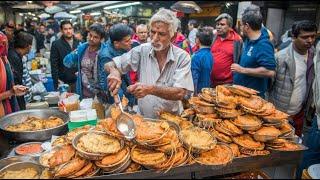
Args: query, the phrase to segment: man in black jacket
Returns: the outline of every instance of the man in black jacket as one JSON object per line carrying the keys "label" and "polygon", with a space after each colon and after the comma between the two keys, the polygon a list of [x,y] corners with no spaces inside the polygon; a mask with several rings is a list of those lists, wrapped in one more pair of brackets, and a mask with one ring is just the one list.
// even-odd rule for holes
{"label": "man in black jacket", "polygon": [[45,34],[46,28],[44,24],[40,24],[38,30],[39,31],[35,31],[36,47],[36,52],[39,53],[40,53],[41,48],[42,49],[45,49]]}
{"label": "man in black jacket", "polygon": [[79,41],[73,36],[74,34],[73,26],[72,26],[71,22],[67,21],[63,21],[60,25],[60,29],[62,34],[61,38],[53,42],[52,45],[50,54],[51,70],[53,80],[55,89],[57,89],[60,80],[64,83],[69,84],[71,92],[75,92],[76,75],[74,74],[77,72],[77,68],[68,68],[63,65],[63,61],[64,57],[75,49],[76,49],[79,43]]}

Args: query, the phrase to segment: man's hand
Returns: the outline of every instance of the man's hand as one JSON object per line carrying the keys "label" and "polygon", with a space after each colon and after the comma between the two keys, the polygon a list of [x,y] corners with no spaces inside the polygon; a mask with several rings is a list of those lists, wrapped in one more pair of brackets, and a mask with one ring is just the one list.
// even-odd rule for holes
{"label": "man's hand", "polygon": [[152,86],[150,86],[140,83],[136,83],[136,84],[128,86],[127,91],[128,89],[128,92],[133,94],[136,98],[142,98],[151,93]]}
{"label": "man's hand", "polygon": [[20,85],[14,85],[12,91],[13,89],[13,94],[16,96],[21,96],[25,95],[28,90],[28,87]]}
{"label": "man's hand", "polygon": [[234,63],[231,65],[231,71],[234,72],[240,73],[243,74],[244,72],[244,68],[238,64]]}
{"label": "man's hand", "polygon": [[121,75],[118,70],[115,70],[111,71],[107,78],[108,84],[109,89],[112,94],[112,95],[116,95],[118,92],[121,86],[122,81],[121,80]]}

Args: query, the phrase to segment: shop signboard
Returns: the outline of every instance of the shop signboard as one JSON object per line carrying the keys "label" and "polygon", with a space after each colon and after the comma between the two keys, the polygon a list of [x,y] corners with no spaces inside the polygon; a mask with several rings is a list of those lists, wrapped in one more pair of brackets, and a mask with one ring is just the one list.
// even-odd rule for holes
{"label": "shop signboard", "polygon": [[215,17],[219,15],[221,10],[222,9],[218,6],[214,6],[210,7],[200,7],[202,8],[202,12],[198,13],[193,13],[189,15],[191,16],[188,16],[192,18],[201,17]]}

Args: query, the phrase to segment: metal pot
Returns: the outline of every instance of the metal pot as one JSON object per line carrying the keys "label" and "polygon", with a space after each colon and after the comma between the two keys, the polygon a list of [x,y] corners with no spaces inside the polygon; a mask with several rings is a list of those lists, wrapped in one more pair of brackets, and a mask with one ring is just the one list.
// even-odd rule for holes
{"label": "metal pot", "polygon": [[[66,133],[67,131],[67,125],[69,121],[69,115],[66,113],[58,110],[52,109],[35,109],[33,110],[26,110],[17,112],[7,115],[4,117],[0,119],[0,131],[3,132],[4,136],[10,140],[13,140],[21,142],[38,141],[44,141],[50,139],[51,139],[52,135],[54,135],[58,136]],[[5,128],[9,125],[11,125],[21,123],[26,120],[27,116],[33,116],[41,118],[48,118],[51,116],[55,116],[61,118],[64,122],[65,123],[61,125],[53,128],[34,131],[13,132],[5,130]]]}

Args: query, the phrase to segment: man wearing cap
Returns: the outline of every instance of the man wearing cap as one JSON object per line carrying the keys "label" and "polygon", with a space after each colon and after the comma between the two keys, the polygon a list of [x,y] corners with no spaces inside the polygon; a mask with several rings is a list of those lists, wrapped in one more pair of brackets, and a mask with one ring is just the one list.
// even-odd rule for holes
{"label": "man wearing cap", "polygon": [[242,44],[242,40],[240,36],[232,29],[233,23],[233,19],[228,13],[223,13],[218,16],[215,20],[217,33],[212,44],[211,48],[211,52],[215,60],[214,70],[211,73],[211,81],[214,87],[221,84],[227,84],[233,82],[233,76],[231,70],[231,66],[233,63],[237,63],[239,58]]}

